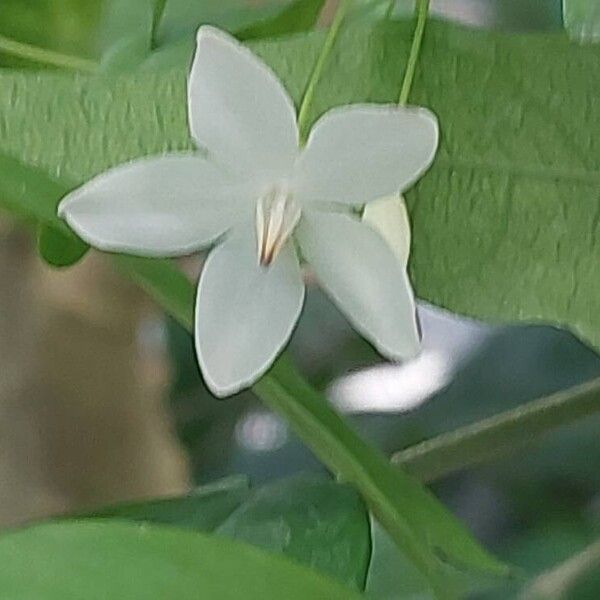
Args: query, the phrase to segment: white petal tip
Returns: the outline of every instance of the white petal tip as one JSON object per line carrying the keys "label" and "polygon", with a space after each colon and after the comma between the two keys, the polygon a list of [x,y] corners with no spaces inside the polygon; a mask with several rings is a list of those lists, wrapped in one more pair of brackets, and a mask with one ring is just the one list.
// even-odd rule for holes
{"label": "white petal tip", "polygon": [[217,382],[210,376],[208,367],[202,359],[199,351],[197,351],[197,357],[204,382],[212,394],[218,398],[224,398],[232,396],[248,389],[261,378],[264,373],[270,368],[271,364],[267,365],[264,369],[241,381]]}
{"label": "white petal tip", "polygon": [[213,40],[233,41],[235,38],[229,34],[222,30],[216,27],[209,25],[202,25],[198,30],[196,35],[197,45],[204,41]]}
{"label": "white petal tip", "polygon": [[64,197],[60,202],[57,208],[57,216],[62,219],[66,220],[68,211],[68,208],[70,204],[70,200],[72,200],[68,197]]}
{"label": "white petal tip", "polygon": [[221,386],[214,383],[205,378],[205,383],[208,388],[213,395],[218,398],[224,398],[232,396],[244,390],[247,386]]}

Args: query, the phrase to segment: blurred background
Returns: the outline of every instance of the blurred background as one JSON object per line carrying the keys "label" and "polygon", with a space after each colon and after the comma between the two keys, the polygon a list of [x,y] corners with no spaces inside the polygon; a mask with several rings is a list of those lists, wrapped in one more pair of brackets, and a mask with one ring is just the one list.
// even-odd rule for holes
{"label": "blurred background", "polygon": [[[175,494],[226,475],[244,473],[257,483],[303,471],[321,471],[321,467],[278,417],[263,408],[249,392],[221,402],[210,396],[199,376],[189,335],[160,313],[134,285],[121,278],[101,255],[92,253],[70,270],[50,269],[35,256],[33,237],[28,229],[0,214],[0,525],[7,526],[32,518],[86,508],[120,500]],[[402,365],[384,364],[369,345],[356,336],[339,313],[317,289],[310,289],[304,314],[290,347],[301,369],[368,438],[389,453],[435,435],[600,375],[600,358],[570,334],[550,327],[489,325],[462,319],[422,303],[419,308],[425,349],[416,360]],[[600,525],[600,418],[559,429],[520,453],[434,482],[435,491],[478,536],[501,555],[535,573],[559,562],[591,543]],[[1,0],[0,36],[77,56],[94,58],[106,25],[106,2],[98,0]],[[561,0],[433,0],[434,14],[480,27],[534,31],[562,28]],[[1,68],[33,67],[0,51]],[[191,274],[198,272],[198,260],[185,264]],[[320,21],[325,25],[333,3],[328,3]],[[400,3],[398,12],[410,10],[410,3]],[[208,10],[219,0],[205,0]]]}

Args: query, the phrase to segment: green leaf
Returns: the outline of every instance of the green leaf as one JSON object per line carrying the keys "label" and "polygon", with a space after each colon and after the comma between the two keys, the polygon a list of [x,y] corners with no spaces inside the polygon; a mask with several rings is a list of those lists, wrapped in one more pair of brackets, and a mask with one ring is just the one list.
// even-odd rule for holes
{"label": "green leaf", "polygon": [[146,523],[165,524],[198,531],[211,532],[224,522],[231,514],[250,494],[248,482],[245,477],[222,480],[211,485],[204,486],[186,496],[113,505],[86,515],[87,518],[117,518],[137,522]]}
{"label": "green leaf", "polygon": [[151,48],[156,6],[156,0],[112,0],[105,3],[105,8],[100,22],[98,35],[99,36],[105,70],[110,66],[116,68],[118,64],[123,68],[137,64],[150,52]]}
{"label": "green leaf", "polygon": [[[26,163],[44,166],[51,174],[60,170],[66,180],[81,181],[111,165],[139,155],[189,147],[185,121],[184,78],[182,73],[121,79],[113,83],[102,80],[73,79],[54,76],[43,83],[51,85],[51,105],[61,107],[60,111],[43,111],[44,121],[35,123],[40,95],[39,76],[14,75],[0,91],[0,106],[7,107],[4,122],[9,133],[19,131],[19,144],[11,134],[6,137],[6,145]],[[448,513],[414,481],[391,467],[382,455],[365,445],[328,406],[325,400],[307,387],[288,365],[282,362],[256,388],[260,396],[291,421],[300,435],[333,471],[358,487],[372,509],[415,563],[430,576],[432,584],[439,592],[446,589],[441,561],[435,555],[440,552],[453,561],[481,569],[502,570],[501,566],[487,556]],[[191,322],[193,287],[180,277],[169,275],[168,263],[134,260],[141,268],[134,267],[137,279],[189,327]],[[291,92],[297,97],[301,94],[320,48],[321,35],[308,40],[296,39],[283,43],[261,44],[258,48],[288,80]],[[337,97],[343,101],[343,95],[370,92],[363,84],[357,86],[345,75],[340,79],[330,74],[337,87]],[[334,62],[342,72],[348,66],[340,59],[350,57],[353,66],[370,65],[369,53],[340,53]],[[35,125],[46,134],[42,140],[31,134]],[[166,276],[179,288],[174,293],[170,283],[163,283]],[[12,102],[2,102],[3,98],[17,99]]]}
{"label": "green leaf", "polygon": [[377,522],[373,520],[371,537],[372,545],[372,550],[365,590],[369,596],[378,600],[395,600],[399,598],[403,600],[433,600],[427,581],[422,575],[406,558],[398,549],[394,541]]}
{"label": "green leaf", "polygon": [[[504,575],[508,569],[485,552],[450,513],[428,492],[410,477],[391,465],[385,457],[367,444],[347,426],[341,417],[329,407],[327,400],[308,385],[294,370],[291,364],[283,356],[273,368],[253,389],[265,403],[288,420],[296,432],[334,473],[357,488],[371,509],[418,568],[429,574],[431,583],[439,590],[445,587],[445,559],[464,568]],[[168,266],[166,261],[145,261],[143,272],[135,271],[136,259],[132,259],[134,280],[161,302],[163,306],[190,331],[192,325],[193,285],[184,278],[177,279],[177,285],[181,287],[179,294],[173,294],[161,288]],[[189,305],[186,312],[183,298],[187,297]],[[444,561],[437,559],[441,554],[445,557]]]}
{"label": "green leaf", "polygon": [[26,221],[38,223],[38,251],[45,261],[52,265],[61,267],[73,264],[83,257],[89,247],[72,233],[70,229],[56,217],[56,205],[65,192],[66,187],[39,170],[26,167],[13,159],[0,155],[0,207],[7,209]]}
{"label": "green leaf", "polygon": [[575,40],[584,43],[596,43],[600,41],[600,4],[592,0],[563,0],[563,17],[565,27],[570,37]]}
{"label": "green leaf", "polygon": [[[511,36],[474,32],[435,23],[427,32],[411,102],[431,106],[441,119],[442,144],[433,168],[407,198],[413,222],[413,255],[411,270],[417,293],[425,299],[459,313],[485,319],[551,323],[567,327],[593,345],[600,348],[600,280],[598,266],[600,231],[600,199],[596,192],[600,178],[600,107],[596,101],[600,52],[595,48],[583,48],[571,43],[560,34]],[[478,86],[477,95],[468,89],[474,80]]]}
{"label": "green leaf", "polygon": [[270,19],[260,21],[243,28],[234,30],[236,37],[241,40],[247,40],[273,37],[300,32],[307,31],[313,28],[324,5],[324,0],[297,0],[288,5],[284,10]]}
{"label": "green leaf", "polygon": [[0,538],[0,587],[5,600],[40,598],[47,600],[104,600],[108,598],[126,598],[130,600],[147,600],[173,598],[180,600],[205,598],[261,600],[286,598],[295,599],[349,600],[359,595],[318,573],[309,570],[283,558],[241,543],[214,536],[156,525],[98,521],[49,523],[5,534]]}
{"label": "green leaf", "polygon": [[362,440],[329,405],[326,399],[307,384],[284,355],[275,364],[269,373],[252,388],[265,403],[278,413],[284,415],[295,431],[310,447],[317,457],[343,481],[353,484],[361,493],[370,509],[410,560],[427,578],[434,591],[441,597],[451,593],[450,582],[445,573],[447,562],[466,570],[473,569],[502,576],[508,573],[507,568],[481,548],[453,515],[446,510],[431,493],[410,476],[391,465],[385,456]]}
{"label": "green leaf", "polygon": [[[450,513],[431,495],[415,481],[390,465],[387,459],[357,436],[329,406],[326,399],[310,388],[284,359],[280,359],[271,372],[253,388],[264,402],[286,417],[300,436],[332,471],[357,487],[374,513],[378,517],[410,559],[427,575],[434,589],[448,591],[444,562],[437,557],[441,554],[453,563],[469,568],[503,574],[507,570],[482,549]],[[194,294],[192,284],[167,261],[116,256],[117,265],[123,269],[187,328],[191,330]]]}
{"label": "green leaf", "polygon": [[216,529],[217,533],[256,545],[271,551],[283,553],[301,563],[325,573],[346,584],[359,589],[363,588],[370,550],[370,539],[367,511],[354,490],[333,482],[296,477],[267,485],[259,489]]}
{"label": "green leaf", "polygon": [[[385,600],[434,600],[425,577],[413,566],[399,550],[393,539],[387,533],[376,521],[371,520],[371,534],[372,550],[365,590],[369,597]],[[447,579],[451,581],[461,598],[471,597],[472,594],[489,590],[503,584],[504,580],[491,577],[485,577],[480,573],[461,571],[448,564],[444,566]]]}
{"label": "green leaf", "polygon": [[163,46],[180,40],[185,37],[192,37],[199,25],[204,24],[214,25],[232,32],[239,31],[276,18],[282,14],[294,4],[294,0],[269,0],[259,3],[251,3],[246,0],[205,0],[201,2],[191,2],[187,0],[167,0],[162,19],[158,31],[158,38],[159,46]]}
{"label": "green leaf", "polygon": [[[463,568],[493,573],[499,576],[508,574],[507,568],[485,552],[451,514],[415,480],[390,464],[386,457],[364,442],[329,405],[326,399],[309,386],[294,370],[290,362],[282,356],[271,371],[252,388],[265,403],[288,420],[296,432],[321,460],[327,466],[344,481],[351,483],[358,489],[370,508],[410,559],[425,573],[434,589],[444,597],[443,593],[450,593],[446,572],[446,560]],[[155,276],[151,261],[147,261],[143,273],[136,273],[135,280],[150,293],[158,290],[161,302],[174,300],[173,312],[167,303],[162,304],[175,317],[182,316],[180,322],[191,331],[190,315],[193,309],[193,286],[187,281],[189,310],[183,310],[185,303],[162,290],[161,282],[166,267],[163,261]],[[177,285],[185,286],[182,279]]]}
{"label": "green leaf", "polygon": [[15,159],[0,153],[0,206],[21,218],[59,227],[66,233],[70,233],[69,228],[57,217],[56,208],[67,187],[62,183],[52,177],[45,171],[24,164]]}
{"label": "green leaf", "polygon": [[[222,14],[215,13],[205,18],[207,22],[229,30],[241,40],[248,40],[279,36],[306,31],[314,28],[325,0],[297,0],[284,3],[281,11],[274,14],[270,8],[265,15],[263,10],[252,9],[253,18],[246,23],[246,18],[239,22],[231,21],[231,13],[225,10]],[[193,35],[189,34],[182,38],[163,45],[155,50],[139,67],[144,71],[152,71],[170,69],[177,67],[185,68],[190,64],[195,46],[195,40]],[[196,23],[201,24],[206,21],[199,19]],[[247,13],[247,7],[243,7],[243,13]]]}
{"label": "green leaf", "polygon": [[[493,320],[549,322],[568,327],[593,344],[600,345],[600,298],[597,265],[599,230],[598,172],[600,107],[594,101],[600,50],[573,44],[560,35],[504,35],[471,31],[445,23],[429,23],[410,102],[430,106],[441,118],[442,144],[434,166],[406,197],[413,224],[413,251],[410,268],[417,293],[422,298],[460,313]],[[136,156],[189,148],[185,111],[185,75],[181,73],[155,73],[111,82],[44,75],[3,74],[0,78],[0,118],[3,133],[0,151],[53,173],[60,171],[68,180],[80,182],[110,166]],[[315,94],[310,121],[334,105],[361,101],[389,102],[397,95],[408,50],[411,25],[393,23],[343,31]],[[300,97],[323,40],[321,32],[282,40],[255,43],[252,47],[280,73],[296,100]],[[472,81],[478,81],[478,94],[471,94]]]}
{"label": "green leaf", "polygon": [[542,435],[557,427],[566,425],[578,419],[600,412],[600,377],[573,388],[529,402],[516,408],[436,437],[406,449],[394,455],[392,460],[423,481],[429,481],[474,464],[521,449],[524,444],[529,444],[535,441]]}
{"label": "green leaf", "polygon": [[370,535],[367,509],[357,494],[348,487],[322,478],[308,477],[296,477],[269,484],[252,491],[248,487],[247,481],[244,477],[221,481],[202,487],[188,495],[176,498],[154,500],[139,503],[115,505],[84,516],[88,518],[116,518],[145,523],[160,523],[200,531],[210,532],[243,541],[286,556],[358,589],[363,589],[370,555]]}

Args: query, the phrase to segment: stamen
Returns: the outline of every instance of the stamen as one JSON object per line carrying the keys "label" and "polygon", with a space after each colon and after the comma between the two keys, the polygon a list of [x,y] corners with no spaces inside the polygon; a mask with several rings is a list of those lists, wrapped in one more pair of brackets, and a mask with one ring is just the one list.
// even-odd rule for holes
{"label": "stamen", "polygon": [[258,246],[258,258],[261,265],[267,267],[273,262],[296,226],[300,217],[300,209],[287,189],[282,186],[277,186],[272,188],[258,200],[256,210],[256,226]]}

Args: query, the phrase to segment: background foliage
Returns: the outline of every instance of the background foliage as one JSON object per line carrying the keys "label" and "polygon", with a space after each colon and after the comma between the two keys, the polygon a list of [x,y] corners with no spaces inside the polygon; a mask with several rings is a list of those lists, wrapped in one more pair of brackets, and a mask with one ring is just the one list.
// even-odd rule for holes
{"label": "background foliage", "polygon": [[[592,345],[598,346],[598,246],[599,232],[597,110],[599,47],[590,45],[596,14],[566,0],[564,15],[572,42],[562,33],[477,32],[445,21],[429,22],[410,102],[431,106],[442,122],[442,147],[433,168],[408,197],[414,232],[411,271],[419,297],[457,312],[494,321],[535,321],[566,326]],[[276,70],[299,102],[327,33],[311,32],[323,3],[304,1],[267,4],[256,10],[241,2],[37,2],[27,5],[7,0],[0,19],[0,96],[0,203],[37,228],[40,254],[53,265],[70,265],[87,250],[56,218],[53,210],[64,191],[112,165],[143,154],[188,148],[184,97],[185,75],[197,25],[207,21],[236,33]],[[92,515],[95,519],[42,525],[0,537],[1,584],[14,598],[43,593],[48,597],[106,596],[131,585],[130,597],[176,589],[179,597],[196,597],[198,590],[221,597],[280,597],[281,590],[297,590],[301,597],[350,598],[352,588],[380,598],[427,598],[439,584],[420,573],[369,515],[364,503],[351,488],[319,479],[286,479],[254,490],[237,478],[184,498],[111,508]],[[536,593],[536,575],[592,544],[597,525],[596,419],[561,431],[544,446],[524,453],[517,471],[511,461],[446,480],[436,489],[500,555],[521,568],[508,583],[457,567],[472,560],[449,536],[439,576],[460,594],[500,587],[497,597]],[[360,419],[358,426],[388,452],[600,374],[598,356],[568,335],[544,328],[498,329],[475,361],[464,365],[451,387],[415,414],[384,419],[376,416]],[[361,2],[340,34],[315,93],[311,121],[333,105],[359,101],[394,102],[400,87],[413,33],[413,21],[381,22],[381,3]],[[291,350],[317,387],[324,387],[339,371],[375,360],[372,350],[350,336],[340,318],[313,292],[308,304],[341,330],[334,368],[307,366],[305,339],[318,339],[319,319],[309,318],[295,338]],[[202,457],[203,473],[227,474],[245,458],[231,454],[227,465],[222,456],[231,440],[226,435],[211,453],[203,445],[215,423],[227,430],[254,400],[242,396],[209,415],[197,408],[181,423],[183,440]],[[120,258],[117,266],[142,285],[181,322],[189,321],[190,289],[169,264]],[[174,385],[174,403],[202,406],[203,391],[191,359],[188,337],[173,324],[172,341],[180,373]],[[285,474],[311,466],[311,459],[292,442],[267,459],[251,465],[259,480],[277,474],[267,460],[286,465]],[[596,598],[598,581],[583,575],[558,598]],[[557,4],[547,1],[541,24],[556,30]],[[506,25],[506,5],[498,4],[498,23]],[[444,515],[434,535],[441,535],[450,522]],[[96,578],[97,566],[118,576]],[[214,563],[196,567],[208,555]],[[238,542],[262,547],[268,555]],[[483,510],[467,506],[483,500]]]}

